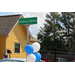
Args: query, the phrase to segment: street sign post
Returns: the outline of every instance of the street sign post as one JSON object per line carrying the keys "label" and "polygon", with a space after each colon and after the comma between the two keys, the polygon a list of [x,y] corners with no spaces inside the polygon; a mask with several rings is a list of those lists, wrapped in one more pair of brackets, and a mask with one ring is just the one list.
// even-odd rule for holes
{"label": "street sign post", "polygon": [[[19,21],[19,25],[26,25],[27,27],[27,45],[29,42],[29,26],[32,24],[37,24],[37,17],[32,17],[28,18],[20,18]],[[27,57],[27,54],[26,55]]]}

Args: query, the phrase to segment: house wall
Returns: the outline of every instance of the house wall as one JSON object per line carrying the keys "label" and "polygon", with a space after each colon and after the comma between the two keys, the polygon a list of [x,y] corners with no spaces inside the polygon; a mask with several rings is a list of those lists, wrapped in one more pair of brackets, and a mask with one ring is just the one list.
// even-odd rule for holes
{"label": "house wall", "polygon": [[[27,40],[25,32],[22,25],[19,25],[17,22],[17,24],[12,31],[11,30],[10,36],[7,37],[7,41],[6,44],[7,42],[6,49],[7,49],[11,50],[12,54],[9,55],[13,58],[26,58],[26,54],[24,50],[25,45],[26,47],[26,41],[27,43],[26,39]],[[20,53],[14,53],[15,47],[15,43],[20,43]]]}
{"label": "house wall", "polygon": [[1,59],[5,58],[3,56],[5,48],[6,37],[0,37],[0,59]]}

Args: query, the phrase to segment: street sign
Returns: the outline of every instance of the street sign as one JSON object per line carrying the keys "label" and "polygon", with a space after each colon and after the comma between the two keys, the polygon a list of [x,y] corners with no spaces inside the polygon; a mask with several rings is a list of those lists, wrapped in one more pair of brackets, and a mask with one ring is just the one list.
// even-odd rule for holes
{"label": "street sign", "polygon": [[37,17],[33,17],[29,18],[20,18],[19,21],[19,25],[22,25],[29,24],[27,25],[32,24],[37,24]]}

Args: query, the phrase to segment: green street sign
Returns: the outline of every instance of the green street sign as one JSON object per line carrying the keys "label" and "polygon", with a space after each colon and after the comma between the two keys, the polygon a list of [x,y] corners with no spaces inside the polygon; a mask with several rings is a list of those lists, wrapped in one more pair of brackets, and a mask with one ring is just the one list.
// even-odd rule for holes
{"label": "green street sign", "polygon": [[37,24],[37,17],[32,17],[30,18],[20,18],[19,21],[19,25],[30,24]]}

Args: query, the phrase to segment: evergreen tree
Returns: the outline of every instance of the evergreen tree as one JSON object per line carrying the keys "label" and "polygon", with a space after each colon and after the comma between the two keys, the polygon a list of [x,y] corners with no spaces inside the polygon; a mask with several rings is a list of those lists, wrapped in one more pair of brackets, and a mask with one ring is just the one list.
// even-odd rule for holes
{"label": "evergreen tree", "polygon": [[75,41],[74,40],[72,41],[73,36],[74,38],[74,26],[75,20],[74,22],[75,13],[73,12],[62,12],[61,14],[61,18],[62,20],[61,21],[63,25],[67,32],[64,33],[64,37],[68,38],[67,39],[67,49],[70,50],[71,49],[72,51],[72,48],[73,44],[71,44]]}
{"label": "evergreen tree", "polygon": [[57,46],[57,48],[65,48],[65,46],[64,41],[60,40],[60,33],[57,31],[60,31],[62,28],[60,24],[60,19],[61,21],[60,16],[61,15],[57,12],[50,12],[50,13],[46,15],[46,17],[45,22],[47,23],[45,23],[43,28],[41,27],[40,31],[37,35],[37,37],[40,41],[41,47],[42,45],[41,49],[47,50],[45,49],[50,50],[51,48],[55,48],[53,47]]}

